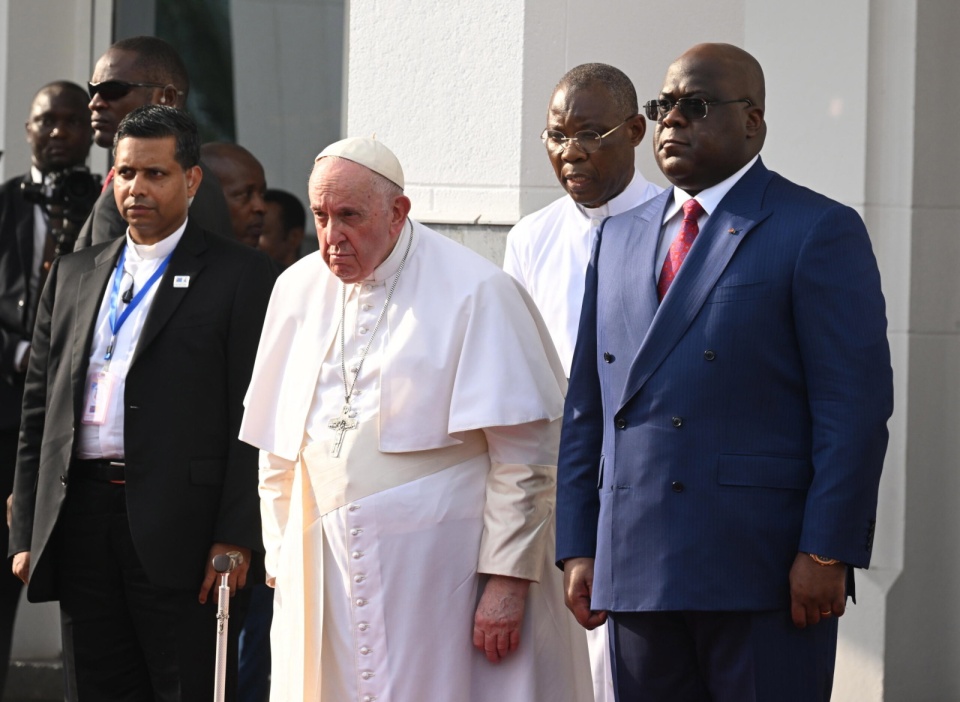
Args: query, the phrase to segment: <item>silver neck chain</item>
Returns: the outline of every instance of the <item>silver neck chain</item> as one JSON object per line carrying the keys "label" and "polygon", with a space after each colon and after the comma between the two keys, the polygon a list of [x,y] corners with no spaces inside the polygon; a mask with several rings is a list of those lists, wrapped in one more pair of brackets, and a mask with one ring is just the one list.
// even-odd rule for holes
{"label": "silver neck chain", "polygon": [[342,283],[340,336],[341,368],[344,391],[345,404],[349,405],[351,399],[364,362],[390,303],[411,248],[413,236],[413,226],[411,222],[410,227],[410,233],[404,253],[384,303],[368,341],[361,354],[352,383],[348,387],[345,360],[345,313],[347,289],[346,283]]}

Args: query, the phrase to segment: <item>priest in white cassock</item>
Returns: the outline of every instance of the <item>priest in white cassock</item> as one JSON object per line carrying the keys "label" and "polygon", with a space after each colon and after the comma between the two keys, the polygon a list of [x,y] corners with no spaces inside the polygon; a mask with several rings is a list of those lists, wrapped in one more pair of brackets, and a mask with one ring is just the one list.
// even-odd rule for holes
{"label": "priest in white cassock", "polygon": [[401,165],[388,149],[376,140],[351,138],[330,145],[317,157],[308,187],[321,249],[284,272],[274,289],[247,398],[241,438],[261,449],[260,489],[269,581],[276,586],[271,700],[414,702],[582,702],[591,696],[585,635],[564,607],[560,573],[552,566],[556,453],[565,384],[564,374],[534,305],[511,278],[484,259],[410,219]]}
{"label": "priest in white cassock", "polygon": [[[577,66],[564,75],[555,88],[548,107],[547,125],[541,136],[558,179],[567,194],[544,208],[520,220],[508,235],[504,268],[528,291],[539,309],[560,356],[565,374],[569,376],[584,293],[584,281],[597,229],[605,218],[630,210],[658,194],[662,189],[646,181],[635,166],[635,150],[645,134],[645,121],[639,110],[635,87],[621,70],[605,64],[591,63]],[[605,624],[588,633],[595,702],[614,702],[610,657]]]}

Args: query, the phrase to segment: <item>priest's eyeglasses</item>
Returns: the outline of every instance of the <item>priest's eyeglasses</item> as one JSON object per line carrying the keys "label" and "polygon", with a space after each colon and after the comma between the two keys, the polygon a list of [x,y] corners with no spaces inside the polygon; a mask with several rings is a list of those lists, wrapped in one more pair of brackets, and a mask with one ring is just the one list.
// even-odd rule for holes
{"label": "priest's eyeglasses", "polygon": [[625,120],[602,135],[592,130],[579,131],[571,137],[567,137],[561,132],[547,128],[541,133],[540,137],[548,151],[552,153],[563,152],[571,143],[575,143],[579,150],[586,154],[594,153],[601,147],[603,139],[609,136],[637,115],[632,115]]}
{"label": "priest's eyeglasses", "polygon": [[703,119],[707,116],[709,107],[740,103],[745,103],[751,107],[754,103],[748,98],[720,101],[709,101],[699,98],[684,97],[674,101],[666,98],[646,102],[643,107],[647,118],[653,121],[661,121],[675,108],[679,109],[682,116],[688,120],[696,120]]}

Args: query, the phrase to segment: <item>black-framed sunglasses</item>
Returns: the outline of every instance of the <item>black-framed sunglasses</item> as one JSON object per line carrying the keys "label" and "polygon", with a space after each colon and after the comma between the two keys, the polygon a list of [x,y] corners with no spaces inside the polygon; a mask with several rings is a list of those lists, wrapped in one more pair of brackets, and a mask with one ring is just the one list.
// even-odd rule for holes
{"label": "black-framed sunglasses", "polygon": [[88,90],[91,101],[98,93],[104,101],[112,101],[120,99],[126,96],[134,88],[144,87],[145,88],[162,88],[167,87],[163,84],[134,82],[129,82],[113,80],[96,83],[88,83]]}
{"label": "black-framed sunglasses", "polygon": [[707,116],[709,107],[740,103],[745,103],[749,106],[753,106],[752,100],[745,98],[721,101],[709,101],[699,98],[684,97],[675,101],[663,98],[646,102],[643,107],[647,118],[653,121],[659,121],[665,118],[674,108],[678,108],[682,116],[689,120],[703,119]]}

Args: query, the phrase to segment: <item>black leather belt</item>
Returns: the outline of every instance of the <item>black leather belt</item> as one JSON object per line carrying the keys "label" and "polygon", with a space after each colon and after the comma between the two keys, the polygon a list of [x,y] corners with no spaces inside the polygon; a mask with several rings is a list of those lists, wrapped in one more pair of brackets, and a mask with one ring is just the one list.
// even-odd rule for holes
{"label": "black leather belt", "polygon": [[94,459],[92,460],[74,460],[71,467],[71,476],[91,480],[121,484],[125,482],[125,462],[121,459]]}

